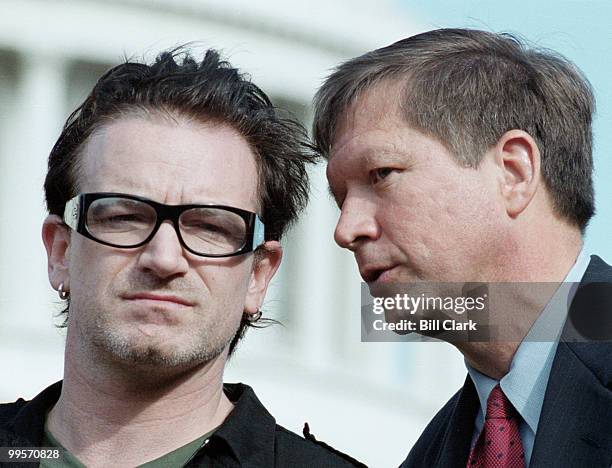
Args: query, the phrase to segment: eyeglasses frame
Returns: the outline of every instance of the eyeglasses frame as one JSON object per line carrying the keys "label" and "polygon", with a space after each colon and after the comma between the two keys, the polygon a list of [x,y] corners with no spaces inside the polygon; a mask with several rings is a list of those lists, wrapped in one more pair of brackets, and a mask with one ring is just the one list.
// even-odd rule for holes
{"label": "eyeglasses frame", "polygon": [[[127,249],[138,248],[148,243],[156,234],[163,222],[171,220],[181,246],[191,253],[198,256],[213,258],[231,257],[244,254],[255,250],[265,242],[265,226],[257,213],[226,205],[210,204],[169,205],[157,202],[144,197],[129,194],[110,192],[97,192],[93,193],[83,193],[75,196],[66,203],[63,218],[65,224],[83,236],[101,244],[117,248]],[[89,206],[96,200],[117,197],[124,198],[142,202],[154,208],[157,216],[156,225],[146,239],[139,243],[128,246],[117,245],[97,238],[90,233],[86,224],[86,216]],[[238,251],[228,254],[202,254],[191,249],[185,242],[180,232],[179,223],[179,218],[183,212],[194,208],[211,208],[220,209],[237,214],[245,221],[247,230],[244,244]]]}

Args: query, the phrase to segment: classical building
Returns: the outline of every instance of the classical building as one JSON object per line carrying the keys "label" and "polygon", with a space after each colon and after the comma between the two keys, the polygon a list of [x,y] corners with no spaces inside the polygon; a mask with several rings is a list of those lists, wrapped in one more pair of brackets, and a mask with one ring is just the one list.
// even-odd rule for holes
{"label": "classical building", "polygon": [[[160,50],[194,40],[196,48],[217,47],[235,64],[245,70],[276,102],[310,123],[312,96],[326,74],[340,61],[414,33],[420,28],[404,7],[394,1],[338,0],[287,1],[275,0],[3,0],[0,18],[0,260],[0,401],[31,397],[48,384],[62,377],[63,332],[54,328],[59,300],[48,284],[45,253],[40,237],[44,208],[42,188],[47,157],[63,123],[105,69],[127,57],[149,56]],[[250,331],[231,362],[225,380],[250,383],[281,424],[299,432],[307,419],[315,435],[374,466],[397,466],[430,416],[460,384],[464,374],[458,354],[442,343],[360,343],[360,278],[351,256],[334,245],[332,235],[338,212],[328,195],[322,166],[313,170],[313,196],[306,216],[285,241],[285,261],[264,306],[265,313],[283,322],[284,327]]]}

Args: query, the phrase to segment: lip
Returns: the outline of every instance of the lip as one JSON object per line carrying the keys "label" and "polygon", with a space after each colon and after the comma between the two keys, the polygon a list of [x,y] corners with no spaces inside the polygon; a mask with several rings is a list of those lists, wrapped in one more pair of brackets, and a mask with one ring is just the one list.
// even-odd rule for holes
{"label": "lip", "polygon": [[136,293],[124,295],[123,298],[130,301],[135,301],[150,302],[154,304],[160,304],[175,305],[187,307],[190,307],[194,305],[194,303],[179,296],[170,294],[157,293],[139,292],[141,293]]}
{"label": "lip", "polygon": [[360,269],[360,274],[362,278],[365,282],[369,284],[386,282],[388,279],[392,270],[394,270],[397,265],[388,265],[386,266],[382,265],[378,266],[374,265],[367,265]]}

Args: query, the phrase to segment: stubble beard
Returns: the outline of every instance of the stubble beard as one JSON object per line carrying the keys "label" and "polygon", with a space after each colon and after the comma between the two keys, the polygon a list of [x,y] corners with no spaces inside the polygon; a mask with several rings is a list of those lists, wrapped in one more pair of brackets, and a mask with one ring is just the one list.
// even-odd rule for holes
{"label": "stubble beard", "polygon": [[[149,378],[168,376],[199,367],[216,359],[224,353],[239,329],[241,314],[235,309],[241,305],[230,298],[204,297],[198,289],[190,292],[195,287],[182,279],[167,281],[151,276],[143,275],[138,277],[129,277],[115,283],[111,289],[94,296],[72,298],[69,322],[73,321],[75,343],[90,357],[90,365],[100,364]],[[124,291],[152,291],[157,290],[173,291],[194,299],[198,304],[191,309],[176,323],[160,326],[159,333],[145,334],[139,328],[139,319],[134,319],[122,297]]]}
{"label": "stubble beard", "polygon": [[127,364],[169,368],[181,367],[181,368],[193,366],[211,361],[220,355],[232,339],[223,340],[218,337],[213,337],[206,331],[201,331],[190,340],[190,344],[170,349],[162,344],[142,343],[138,344],[133,342],[130,338],[123,335],[114,330],[97,328],[98,332],[92,337],[92,344],[109,355],[116,360]]}
{"label": "stubble beard", "polygon": [[145,337],[135,330],[129,330],[127,324],[123,324],[123,328],[118,326],[107,313],[95,313],[93,323],[83,331],[86,335],[85,340],[91,344],[96,355],[101,355],[113,363],[122,366],[166,375],[175,371],[184,371],[208,363],[219,357],[227,348],[237,331],[239,324],[223,323],[217,323],[213,320],[207,320],[190,329],[177,343],[171,343],[158,337]]}

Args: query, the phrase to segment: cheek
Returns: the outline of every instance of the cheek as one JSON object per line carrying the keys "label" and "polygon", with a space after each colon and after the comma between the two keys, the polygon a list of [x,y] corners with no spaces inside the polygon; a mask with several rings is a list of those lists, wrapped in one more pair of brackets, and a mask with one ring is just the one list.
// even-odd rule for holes
{"label": "cheek", "polygon": [[77,240],[73,239],[71,246],[70,257],[70,267],[71,289],[77,289],[78,286],[89,281],[90,275],[96,277],[96,270],[99,265],[99,261],[93,261],[95,249],[86,241],[81,239]]}
{"label": "cheek", "polygon": [[380,218],[384,233],[393,243],[412,255],[430,257],[456,249],[465,250],[477,249],[481,237],[487,232],[493,230],[500,214],[496,202],[495,194],[491,193],[492,187],[484,185],[476,173],[471,170],[443,180],[430,180],[423,178],[417,183],[408,183],[389,200],[387,206]]}
{"label": "cheek", "polygon": [[381,221],[384,225],[383,229],[387,236],[394,238],[404,245],[428,243],[434,240],[439,236],[442,226],[448,226],[456,215],[452,202],[455,198],[450,196],[449,189],[437,187],[432,183],[406,183],[402,190],[398,190],[388,199],[384,200],[385,207],[382,211]]}
{"label": "cheek", "polygon": [[113,280],[121,271],[125,270],[126,266],[130,262],[130,258],[124,254],[114,254],[109,248],[85,239],[81,239],[72,243],[70,255],[70,276],[71,288],[77,295],[90,297],[101,294],[106,294]]}
{"label": "cheek", "polygon": [[244,264],[239,264],[230,266],[214,265],[209,265],[203,266],[197,269],[198,276],[203,287],[207,289],[213,301],[222,302],[228,305],[238,305],[243,306],[250,278],[250,268],[246,261]]}

